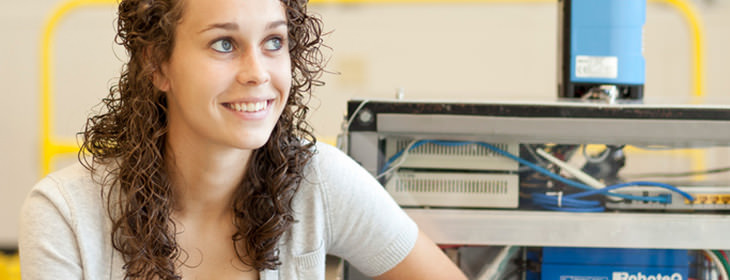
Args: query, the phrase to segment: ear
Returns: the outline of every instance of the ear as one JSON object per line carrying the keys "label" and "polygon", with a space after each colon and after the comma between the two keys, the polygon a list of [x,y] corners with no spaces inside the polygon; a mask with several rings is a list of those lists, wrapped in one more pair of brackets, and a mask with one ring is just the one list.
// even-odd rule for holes
{"label": "ear", "polygon": [[163,63],[163,64],[159,66],[157,70],[153,73],[152,81],[154,86],[159,90],[163,92],[169,92],[170,88],[170,82],[166,74],[167,74],[167,67],[166,63]]}

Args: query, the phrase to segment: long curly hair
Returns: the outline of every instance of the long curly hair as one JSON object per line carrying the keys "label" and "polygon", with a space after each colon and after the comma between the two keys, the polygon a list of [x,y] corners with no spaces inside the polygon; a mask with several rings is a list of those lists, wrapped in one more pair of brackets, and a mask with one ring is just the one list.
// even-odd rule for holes
{"label": "long curly hair", "polygon": [[[102,101],[104,111],[89,118],[83,133],[83,142],[79,156],[81,163],[94,174],[100,169],[105,175],[99,179],[112,223],[111,239],[114,248],[123,254],[127,279],[182,279],[176,272],[176,263],[187,255],[178,246],[175,236],[175,223],[170,219],[175,199],[166,169],[169,164],[165,162],[167,131],[167,96],[153,85],[152,78],[163,62],[169,60],[175,43],[175,29],[183,14],[184,0],[121,0],[118,9],[116,42],[124,46],[129,56],[118,81]],[[308,109],[306,105],[313,86],[324,85],[319,79],[323,69],[321,20],[308,14],[305,0],[280,0],[286,11],[291,62],[292,85],[286,105],[266,144],[252,153],[243,179],[232,198],[234,222],[237,231],[231,238],[238,259],[257,270],[274,269],[281,264],[278,257],[277,243],[294,222],[291,203],[302,179],[304,167],[312,156],[315,139],[306,120]]]}

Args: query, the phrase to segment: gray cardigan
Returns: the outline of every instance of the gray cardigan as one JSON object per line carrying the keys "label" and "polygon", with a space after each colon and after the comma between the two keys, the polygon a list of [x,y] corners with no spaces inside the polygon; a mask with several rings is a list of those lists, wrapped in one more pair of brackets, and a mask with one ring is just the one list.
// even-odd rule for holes
{"label": "gray cardigan", "polygon": [[[281,266],[276,270],[264,270],[259,277],[264,280],[283,279],[325,279],[325,255],[330,254],[342,257],[368,276],[375,276],[384,273],[403,260],[413,247],[418,234],[417,226],[398,206],[375,179],[345,154],[329,145],[317,144],[315,154],[306,169],[304,179],[293,201],[296,223],[282,238],[279,245]],[[51,174],[37,183],[25,201],[21,214],[19,246],[22,278],[26,280],[45,279],[124,279],[123,258],[111,245],[111,225],[101,193],[99,184],[92,180],[90,172],[77,163],[71,166]]]}

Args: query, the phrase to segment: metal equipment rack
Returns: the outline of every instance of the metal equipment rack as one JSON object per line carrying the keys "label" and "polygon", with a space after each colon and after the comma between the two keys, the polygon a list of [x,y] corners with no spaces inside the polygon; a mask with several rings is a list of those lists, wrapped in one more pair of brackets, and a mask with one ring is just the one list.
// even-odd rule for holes
{"label": "metal equipment rack", "polygon": [[[604,104],[579,102],[530,103],[503,102],[487,103],[426,102],[351,100],[348,104],[348,115],[351,120],[346,137],[345,150],[375,176],[384,163],[383,138],[397,136],[475,141],[536,143],[663,145],[681,147],[705,146],[709,145],[726,146],[730,145],[730,107],[689,105]],[[407,208],[406,211],[435,242],[445,244],[544,246],[639,248],[712,249],[730,249],[730,240],[725,235],[730,229],[730,213],[632,213],[626,212],[576,213],[524,210]]]}

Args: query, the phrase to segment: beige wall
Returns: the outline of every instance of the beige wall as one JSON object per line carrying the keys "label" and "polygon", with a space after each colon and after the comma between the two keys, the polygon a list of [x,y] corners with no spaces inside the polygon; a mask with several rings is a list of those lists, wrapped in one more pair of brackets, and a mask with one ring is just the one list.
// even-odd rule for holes
{"label": "beige wall", "polygon": [[[408,99],[481,100],[551,100],[555,97],[557,4],[464,4],[313,6],[325,21],[326,29],[334,32],[325,39],[332,48],[329,69],[340,75],[326,75],[327,86],[318,90],[312,103],[317,109],[310,117],[320,139],[332,142],[338,132],[347,99],[355,97],[392,98],[396,88],[404,88]],[[26,194],[39,177],[39,46],[43,25],[52,10],[64,1],[53,0],[10,1],[0,1],[0,87],[6,99],[0,103],[0,152],[3,156],[0,166],[0,247],[14,247],[16,240],[19,208]],[[75,11],[62,21],[56,33],[54,89],[56,93],[55,134],[72,139],[93,107],[106,93],[118,72],[124,52],[113,44],[113,7],[98,7]],[[679,13],[671,7],[653,3],[648,8],[645,43],[647,64],[646,101],[688,101],[691,90],[690,46],[687,26]],[[727,103],[730,84],[726,68],[730,63],[730,5],[727,1],[697,2],[705,26],[706,44],[706,99]],[[73,157],[59,161],[58,165],[69,164]]]}

